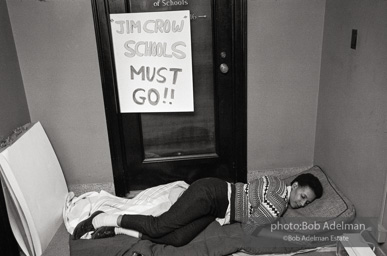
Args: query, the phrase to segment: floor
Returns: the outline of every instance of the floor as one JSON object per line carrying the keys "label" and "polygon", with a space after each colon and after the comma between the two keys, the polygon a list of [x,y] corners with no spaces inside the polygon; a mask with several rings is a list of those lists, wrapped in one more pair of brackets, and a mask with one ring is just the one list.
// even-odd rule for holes
{"label": "floor", "polygon": [[62,224],[53,238],[45,251],[42,255],[43,256],[70,256],[69,239],[69,234],[66,229],[64,225],[65,224]]}

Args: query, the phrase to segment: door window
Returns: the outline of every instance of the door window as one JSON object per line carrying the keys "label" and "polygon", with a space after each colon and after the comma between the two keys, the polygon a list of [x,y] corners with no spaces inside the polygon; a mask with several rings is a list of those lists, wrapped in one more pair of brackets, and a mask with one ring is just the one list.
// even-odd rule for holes
{"label": "door window", "polygon": [[141,114],[141,120],[145,161],[155,159],[167,157],[197,157],[201,155],[215,154],[216,144],[215,138],[214,81],[213,75],[214,69],[213,56],[212,51],[213,47],[212,16],[212,6],[211,1],[204,0],[130,0],[129,3],[130,12],[149,12],[183,10],[190,10],[191,16],[191,27],[193,74],[194,100],[194,112],[188,113],[154,113]]}

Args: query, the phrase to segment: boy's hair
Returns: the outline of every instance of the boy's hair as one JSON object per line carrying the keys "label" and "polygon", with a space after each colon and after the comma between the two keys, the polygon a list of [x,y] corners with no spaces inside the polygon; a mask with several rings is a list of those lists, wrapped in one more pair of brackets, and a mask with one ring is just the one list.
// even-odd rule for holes
{"label": "boy's hair", "polygon": [[321,183],[318,178],[314,176],[315,175],[308,173],[304,173],[306,174],[302,174],[296,177],[291,183],[292,185],[294,182],[298,182],[298,185],[302,187],[308,186],[309,187],[312,189],[316,196],[316,199],[321,197],[323,193],[323,188]]}

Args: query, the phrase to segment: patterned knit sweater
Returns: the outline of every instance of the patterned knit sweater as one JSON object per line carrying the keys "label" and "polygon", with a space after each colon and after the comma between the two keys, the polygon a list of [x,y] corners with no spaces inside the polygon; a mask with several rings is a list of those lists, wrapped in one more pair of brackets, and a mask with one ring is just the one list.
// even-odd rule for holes
{"label": "patterned knit sweater", "polygon": [[272,223],[285,212],[287,208],[289,195],[285,182],[277,177],[273,176],[263,176],[247,184],[241,183],[236,183],[234,195],[235,196],[234,205],[234,209],[230,210],[234,213],[234,220],[240,222],[254,226],[261,226]]}

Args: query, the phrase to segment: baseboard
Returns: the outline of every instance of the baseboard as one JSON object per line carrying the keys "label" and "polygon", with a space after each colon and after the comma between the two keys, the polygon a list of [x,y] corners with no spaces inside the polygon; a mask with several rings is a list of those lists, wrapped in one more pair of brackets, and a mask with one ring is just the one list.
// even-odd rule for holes
{"label": "baseboard", "polygon": [[247,175],[248,181],[250,181],[264,175],[270,175],[277,176],[281,178],[286,178],[290,176],[295,175],[303,171],[310,169],[313,166],[302,166],[304,167],[300,167],[280,168],[273,169],[255,170],[249,170]]}
{"label": "baseboard", "polygon": [[98,192],[102,190],[103,190],[114,195],[115,195],[115,191],[114,184],[112,183],[90,183],[88,184],[78,184],[68,185],[69,191],[75,192],[73,193],[77,196],[78,196],[84,193],[89,192],[95,191]]}

